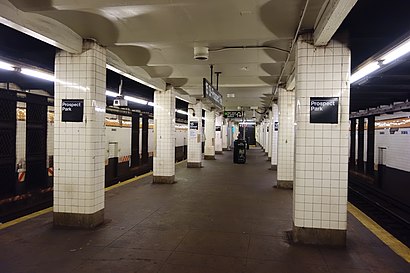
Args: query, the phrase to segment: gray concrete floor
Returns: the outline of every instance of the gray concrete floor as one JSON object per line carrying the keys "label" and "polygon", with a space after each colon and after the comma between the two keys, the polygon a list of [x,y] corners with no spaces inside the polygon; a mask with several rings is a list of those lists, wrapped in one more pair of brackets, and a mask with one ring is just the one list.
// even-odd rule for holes
{"label": "gray concrete floor", "polygon": [[52,227],[52,215],[49,213],[0,231],[0,272],[100,272],[146,272],[177,273],[190,272],[194,273],[217,272],[225,273],[234,272],[258,273],[267,272],[346,272],[359,273],[410,272],[409,265],[389,249],[354,218],[349,214],[348,235],[348,244],[346,248],[335,248],[289,245],[284,232],[292,228],[292,191],[272,188],[276,173],[269,170],[270,163],[259,148],[249,150],[247,165],[232,165],[232,152],[216,156],[217,160],[205,161],[203,169],[187,169],[184,163],[177,166],[176,174],[177,184],[169,185],[152,185],[150,176],[106,193],[106,223],[93,231],[81,230],[57,229]]}

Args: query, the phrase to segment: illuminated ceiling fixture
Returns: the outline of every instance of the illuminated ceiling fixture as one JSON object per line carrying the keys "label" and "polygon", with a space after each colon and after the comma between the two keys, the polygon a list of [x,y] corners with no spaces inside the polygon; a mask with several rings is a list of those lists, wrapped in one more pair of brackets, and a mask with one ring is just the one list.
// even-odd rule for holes
{"label": "illuminated ceiling fixture", "polygon": [[410,39],[409,39],[393,49],[388,52],[381,57],[380,60],[382,60],[383,65],[385,65],[401,57],[410,52]]}
{"label": "illuminated ceiling fixture", "polygon": [[180,114],[185,115],[187,116],[188,114],[188,112],[178,109],[175,111]]}
{"label": "illuminated ceiling fixture", "polygon": [[111,65],[107,64],[106,63],[106,68],[121,75],[126,77],[139,83],[149,87],[155,90],[157,89],[159,88],[157,88],[151,84],[134,76],[127,73],[119,69],[118,69]]}
{"label": "illuminated ceiling fixture", "polygon": [[351,75],[350,80],[350,84],[351,84],[379,69],[380,67],[378,62],[372,62],[359,69],[358,71]]}
{"label": "illuminated ceiling fixture", "polygon": [[227,98],[235,98],[235,94],[233,93],[228,93],[227,96]]}
{"label": "illuminated ceiling fixture", "polygon": [[148,103],[148,101],[141,99],[129,96],[124,96],[124,99],[128,101],[137,103],[143,105],[147,105]]}
{"label": "illuminated ceiling fixture", "polygon": [[11,71],[15,70],[15,69],[11,64],[1,61],[0,62],[0,69]]}
{"label": "illuminated ceiling fixture", "polygon": [[121,95],[118,93],[107,90],[106,91],[106,96],[115,98],[119,96]]}
{"label": "illuminated ceiling fixture", "polygon": [[55,78],[53,74],[42,72],[38,70],[35,70],[27,68],[21,68],[21,73],[26,75],[34,77],[45,80],[53,82],[55,81]]}

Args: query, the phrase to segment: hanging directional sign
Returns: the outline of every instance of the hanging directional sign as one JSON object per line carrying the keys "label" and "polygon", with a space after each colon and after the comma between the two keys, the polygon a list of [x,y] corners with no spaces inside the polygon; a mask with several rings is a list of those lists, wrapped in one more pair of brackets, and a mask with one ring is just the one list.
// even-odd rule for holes
{"label": "hanging directional sign", "polygon": [[243,112],[241,111],[224,111],[224,118],[242,118],[243,116]]}
{"label": "hanging directional sign", "polygon": [[82,122],[83,120],[84,106],[84,101],[82,100],[69,100],[63,99],[62,102],[61,106],[62,116],[62,121],[65,122]]}
{"label": "hanging directional sign", "polygon": [[211,104],[215,107],[219,109],[222,109],[222,95],[207,81],[204,77],[203,82],[203,95],[205,104],[207,102]]}
{"label": "hanging directional sign", "polygon": [[321,123],[338,124],[338,107],[339,97],[310,97],[310,123]]}

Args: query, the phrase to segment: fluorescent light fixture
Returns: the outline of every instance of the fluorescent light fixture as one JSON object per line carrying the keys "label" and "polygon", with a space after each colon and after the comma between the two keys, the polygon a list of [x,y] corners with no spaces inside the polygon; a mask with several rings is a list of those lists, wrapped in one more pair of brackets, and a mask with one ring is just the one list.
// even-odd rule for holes
{"label": "fluorescent light fixture", "polygon": [[180,100],[185,102],[190,103],[189,101],[178,96],[175,97]]}
{"label": "fluorescent light fixture", "polygon": [[238,124],[243,125],[256,125],[256,123],[254,122],[241,122]]}
{"label": "fluorescent light fixture", "polygon": [[384,55],[380,58],[383,62],[384,65],[389,63],[393,61],[410,52],[410,40],[405,41],[405,42],[391,50]]}
{"label": "fluorescent light fixture", "polygon": [[55,81],[55,78],[53,74],[42,72],[38,70],[36,70],[25,68],[21,68],[21,73],[26,75],[34,77],[45,80],[53,82]]}
{"label": "fluorescent light fixture", "polygon": [[376,62],[372,62],[359,69],[358,71],[351,75],[350,80],[350,84],[351,84],[359,80],[375,71],[380,68],[379,64],[375,61]]}
{"label": "fluorescent light fixture", "polygon": [[128,101],[134,102],[142,105],[147,105],[148,102],[145,100],[129,96],[124,96],[124,99]]}
{"label": "fluorescent light fixture", "polygon": [[148,105],[152,107],[156,106],[155,105],[155,103],[153,102],[148,102]]}
{"label": "fluorescent light fixture", "polygon": [[188,115],[188,112],[178,109],[177,108],[176,112],[183,115]]}
{"label": "fluorescent light fixture", "polygon": [[106,91],[106,96],[110,97],[114,97],[115,98],[121,95],[118,93],[107,90]]}
{"label": "fluorescent light fixture", "polygon": [[202,120],[205,120],[205,117],[202,117]]}
{"label": "fluorescent light fixture", "polygon": [[11,64],[1,61],[0,62],[0,69],[11,71],[15,70],[13,66]]}
{"label": "fluorescent light fixture", "polygon": [[126,77],[139,83],[149,87],[155,90],[159,89],[158,88],[151,84],[136,77],[121,70],[114,67],[114,66],[107,64],[106,63],[106,68],[117,73]]}

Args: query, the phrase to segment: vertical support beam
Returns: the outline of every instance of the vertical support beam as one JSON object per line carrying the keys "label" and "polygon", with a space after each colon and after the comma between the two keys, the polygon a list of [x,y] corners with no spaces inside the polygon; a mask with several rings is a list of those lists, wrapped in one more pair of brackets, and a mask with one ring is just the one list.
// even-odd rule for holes
{"label": "vertical support beam", "polygon": [[222,140],[222,136],[223,130],[222,132],[223,121],[223,117],[222,115],[218,115],[216,116],[215,127],[215,154],[223,154]]}
{"label": "vertical support beam", "polygon": [[131,167],[134,167],[139,166],[140,162],[139,144],[140,134],[140,114],[138,113],[132,113],[132,119],[131,140]]}
{"label": "vertical support beam", "polygon": [[357,165],[358,171],[363,172],[364,172],[364,128],[365,122],[364,118],[359,118],[358,123],[358,152]]}
{"label": "vertical support beam", "polygon": [[350,168],[354,169],[356,165],[356,124],[356,119],[351,119],[350,122],[350,153],[349,162]]}
{"label": "vertical support beam", "polygon": [[273,111],[271,110],[269,110],[269,120],[268,127],[269,125],[268,141],[269,145],[268,146],[268,161],[271,161],[272,157],[272,153],[273,133]]}
{"label": "vertical support beam", "polygon": [[[55,59],[55,91],[54,156],[54,199],[53,214],[55,226],[62,226],[86,228],[92,228],[102,223],[104,219],[104,196],[105,162],[106,144],[105,140],[106,76],[106,50],[93,41],[84,41],[82,53],[74,55],[64,51],[57,52]],[[69,100],[82,100],[83,104],[83,114],[79,122],[62,121],[62,99]]]}
{"label": "vertical support beam", "polygon": [[366,174],[373,176],[374,174],[374,156],[375,136],[375,116],[370,116],[368,117],[367,130],[367,153],[366,170]]}
{"label": "vertical support beam", "polygon": [[278,150],[278,108],[277,104],[273,104],[272,109],[272,146],[271,151],[272,149],[271,160],[271,170],[277,170]]}
{"label": "vertical support beam", "polygon": [[279,112],[279,120],[278,143],[278,153],[277,176],[278,188],[286,188],[290,189],[293,188],[294,172],[294,146],[295,142],[294,133],[295,111],[295,93],[281,88],[279,91],[279,98],[278,102]]}
{"label": "vertical support beam", "polygon": [[173,88],[168,85],[166,91],[154,91],[154,101],[155,105],[154,112],[154,147],[153,170],[153,183],[170,184],[175,182],[175,102],[175,96]]}
{"label": "vertical support beam", "polygon": [[142,164],[146,164],[148,163],[149,153],[148,148],[148,144],[149,124],[149,118],[146,114],[142,115],[142,127],[141,134],[142,132],[142,137],[141,146],[142,144],[141,151],[141,158]]}
{"label": "vertical support beam", "polygon": [[206,110],[205,113],[205,148],[204,159],[207,160],[214,160],[215,158],[215,112]]}
{"label": "vertical support beam", "polygon": [[199,100],[196,104],[189,104],[188,109],[188,126],[189,126],[187,134],[188,143],[187,162],[187,168],[201,168],[202,166],[202,108],[202,104]]}
{"label": "vertical support beam", "polygon": [[[295,53],[296,71],[296,94],[295,143],[295,170],[293,208],[294,225],[293,230],[293,241],[301,243],[323,245],[346,245],[347,215],[348,156],[350,86],[349,82],[350,72],[350,51],[347,46],[333,39],[326,47],[313,47],[310,35],[299,36]],[[336,119],[328,119],[328,112],[321,112],[322,108],[311,108],[312,98],[332,99],[337,98],[338,104],[332,102],[328,110]]]}

